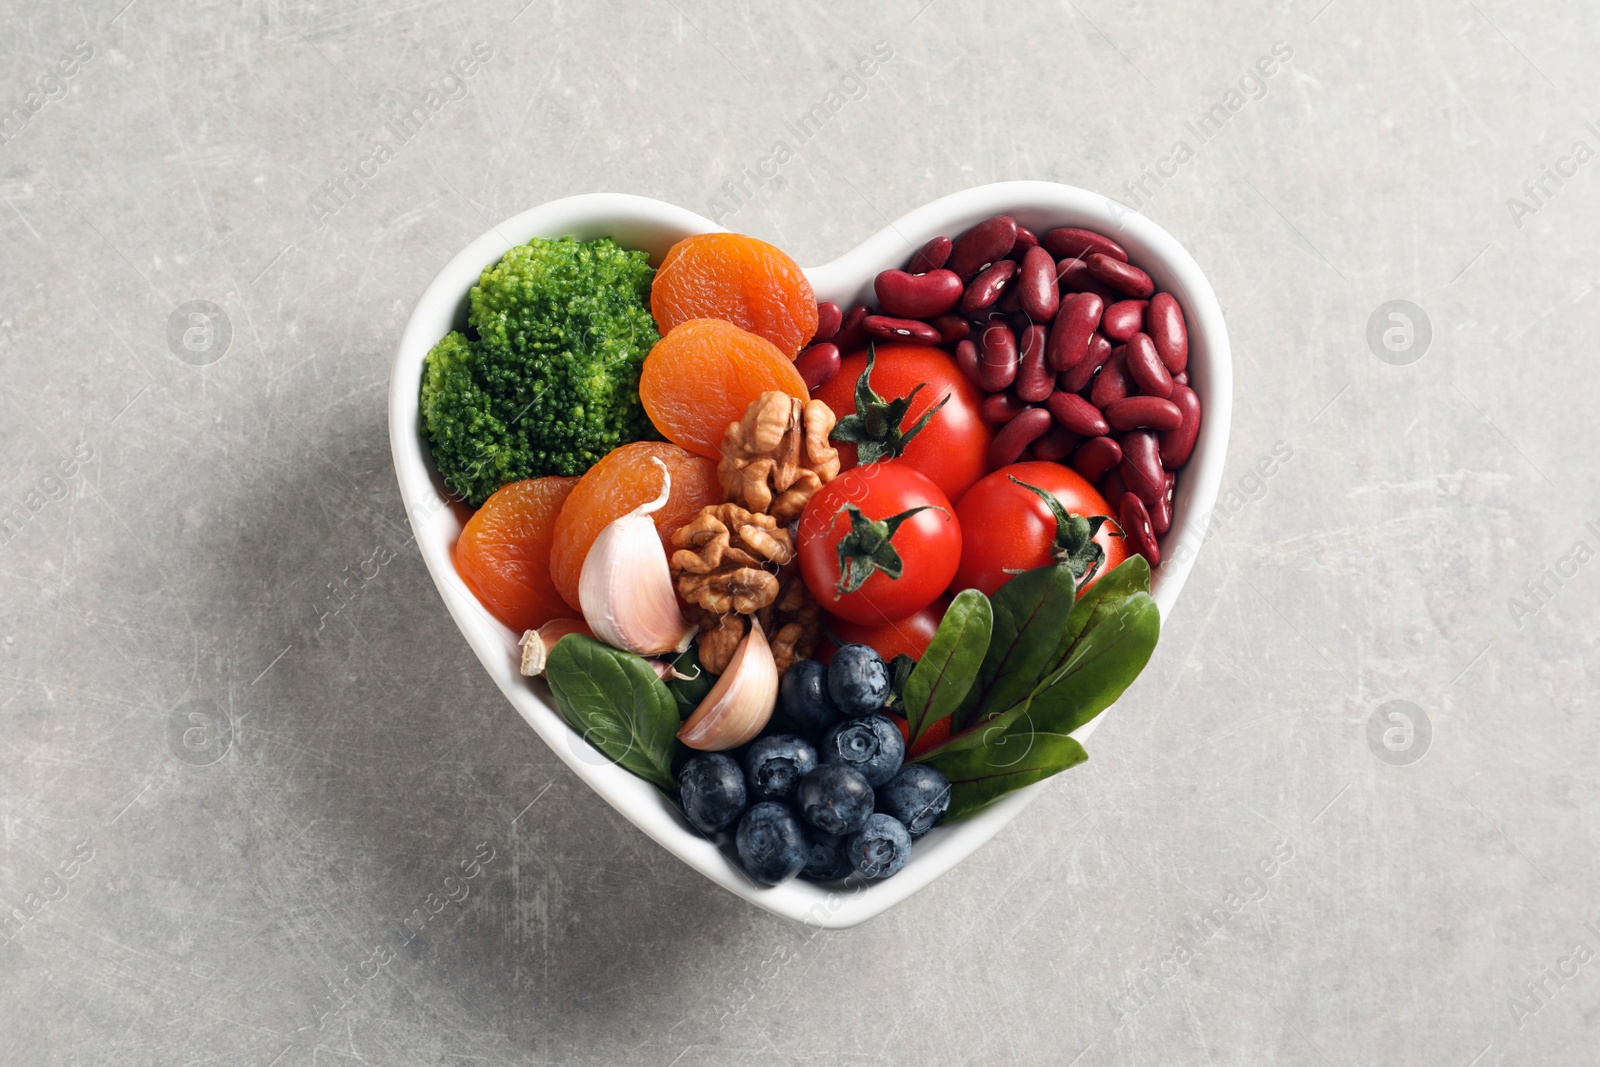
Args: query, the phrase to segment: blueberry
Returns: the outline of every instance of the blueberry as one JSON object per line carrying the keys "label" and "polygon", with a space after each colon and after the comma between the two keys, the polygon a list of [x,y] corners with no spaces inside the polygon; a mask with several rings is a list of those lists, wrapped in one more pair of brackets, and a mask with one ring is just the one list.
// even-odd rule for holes
{"label": "blueberry", "polygon": [[810,856],[810,846],[800,822],[792,808],[783,804],[769,801],[753,805],[741,819],[735,836],[736,848],[743,867],[753,879],[769,885],[776,885],[792,878],[804,868]]}
{"label": "blueberry", "polygon": [[810,825],[828,834],[839,835],[851,833],[863,826],[872,813],[874,798],[873,789],[860,772],[848,767],[835,764],[819,766],[802,779],[796,796],[801,814]]}
{"label": "blueberry", "polygon": [[880,879],[890,877],[903,867],[910,856],[912,845],[911,837],[905,826],[890,815],[877,813],[871,816],[864,827],[847,838],[845,846],[846,854],[853,869],[868,879]]}
{"label": "blueberry", "polygon": [[848,720],[838,724],[826,735],[820,748],[822,763],[846,765],[860,771],[874,788],[887,783],[901,768],[904,755],[904,743],[898,728],[886,715],[876,714]]}
{"label": "blueberry", "polygon": [[890,815],[903,824],[913,838],[922,836],[939,821],[948,809],[951,799],[951,785],[945,776],[934,768],[921,764],[907,764],[886,784],[876,793],[878,810]]}
{"label": "blueberry", "polygon": [[779,692],[779,710],[803,732],[813,737],[819,737],[841,717],[841,712],[829,695],[828,684],[829,671],[825,665],[815,660],[802,660],[794,663],[783,674]]}
{"label": "blueberry", "polygon": [[747,792],[752,801],[778,800],[792,801],[800,780],[818,765],[817,751],[809,742],[791,735],[778,734],[759,738],[746,751],[744,758]]}
{"label": "blueberry", "polygon": [[881,710],[889,700],[891,685],[890,671],[880,655],[870,647],[859,644],[848,644],[838,649],[828,669],[828,691],[833,701],[845,716],[858,716]]}
{"label": "blueberry", "polygon": [[827,882],[842,879],[851,872],[852,867],[845,853],[845,838],[808,828],[807,836],[810,846],[808,861],[800,874],[810,881]]}
{"label": "blueberry", "polygon": [[703,833],[711,835],[731,825],[745,809],[747,794],[744,776],[737,762],[726,754],[715,753],[695,756],[684,765],[678,776],[681,801],[684,813],[689,822]]}

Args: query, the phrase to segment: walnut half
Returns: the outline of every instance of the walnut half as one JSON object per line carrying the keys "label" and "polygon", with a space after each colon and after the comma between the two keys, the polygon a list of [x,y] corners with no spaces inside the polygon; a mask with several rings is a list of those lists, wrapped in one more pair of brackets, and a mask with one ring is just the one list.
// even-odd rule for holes
{"label": "walnut half", "polygon": [[832,411],[820,400],[803,401],[780,391],[768,391],[750,403],[740,421],[730,424],[723,440],[718,479],[731,500],[754,511],[770,514],[782,525],[795,521],[816,491],[840,472],[840,456],[828,440],[836,422]]}

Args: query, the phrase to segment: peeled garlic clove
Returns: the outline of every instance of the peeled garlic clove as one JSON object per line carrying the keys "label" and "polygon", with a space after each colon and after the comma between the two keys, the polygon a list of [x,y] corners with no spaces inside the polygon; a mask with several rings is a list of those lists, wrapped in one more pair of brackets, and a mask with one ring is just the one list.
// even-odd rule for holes
{"label": "peeled garlic clove", "polygon": [[696,629],[684,617],[674,588],[666,553],[650,515],[668,503],[671,489],[670,473],[660,459],[652,460],[664,473],[661,495],[613,521],[600,534],[585,557],[580,574],[579,598],[583,613],[596,638],[616,648],[646,656],[685,650]]}
{"label": "peeled garlic clove", "polygon": [[738,646],[726,670],[680,729],[678,737],[686,746],[704,751],[719,751],[733,748],[754,738],[768,722],[775,708],[779,683],[779,673],[769,644],[758,620],[752,618],[750,631]]}
{"label": "peeled garlic clove", "polygon": [[560,638],[571,633],[580,633],[590,637],[594,636],[588,624],[583,620],[562,618],[549,621],[537,630],[527,630],[519,641],[522,651],[520,671],[524,676],[535,677],[543,674],[549,652]]}

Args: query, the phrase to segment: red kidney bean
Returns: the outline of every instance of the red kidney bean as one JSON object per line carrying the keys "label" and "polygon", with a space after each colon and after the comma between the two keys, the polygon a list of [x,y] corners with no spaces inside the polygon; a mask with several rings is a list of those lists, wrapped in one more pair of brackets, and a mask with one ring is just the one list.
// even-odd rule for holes
{"label": "red kidney bean", "polygon": [[843,313],[839,306],[832,302],[822,302],[817,305],[818,319],[818,327],[812,339],[813,343],[818,343],[832,341],[838,332],[842,323]]}
{"label": "red kidney bean", "polygon": [[1048,432],[1052,425],[1050,413],[1043,408],[1031,407],[1005,424],[997,433],[988,451],[988,464],[991,470],[1006,466],[1018,460],[1028,446]]}
{"label": "red kidney bean", "polygon": [[800,353],[796,360],[795,366],[805,383],[808,391],[814,391],[837,376],[840,370],[841,354],[837,345],[827,342],[812,345]]}
{"label": "red kidney bean", "polygon": [[1126,251],[1113,240],[1093,231],[1075,228],[1057,228],[1046,232],[1039,240],[1042,245],[1058,258],[1081,258],[1093,253],[1100,253],[1125,262],[1128,258]]}
{"label": "red kidney bean", "polygon": [[964,288],[960,278],[951,271],[939,269],[922,274],[912,274],[896,270],[884,270],[875,277],[874,286],[882,314],[896,317],[926,319],[952,311],[960,301]]}
{"label": "red kidney bean", "polygon": [[972,333],[968,321],[962,316],[954,312],[932,317],[929,324],[939,331],[942,342],[946,344],[953,344],[967,338]]}
{"label": "red kidney bean", "polygon": [[1165,473],[1161,465],[1156,434],[1147,430],[1135,430],[1121,435],[1119,442],[1122,449],[1122,459],[1119,465],[1119,471],[1129,491],[1135,494],[1147,504],[1154,503],[1165,491]]}
{"label": "red kidney bean", "polygon": [[1007,255],[1015,243],[1017,226],[1013,218],[1004,215],[992,218],[973,227],[955,239],[950,256],[944,266],[960,275],[963,281],[970,280],[981,271]]}
{"label": "red kidney bean", "polygon": [[1019,363],[1014,388],[1019,399],[1030,404],[1044,401],[1055,389],[1056,372],[1046,363],[1046,327],[1036,324],[1029,324],[1019,335]]}
{"label": "red kidney bean", "polygon": [[961,300],[962,310],[971,317],[994,304],[999,298],[1018,268],[1017,264],[1010,260],[1000,260],[987,267],[968,284]]}
{"label": "red kidney bean", "polygon": [[1122,299],[1122,294],[1108,286],[1092,275],[1082,259],[1062,259],[1057,265],[1057,278],[1058,286],[1063,295],[1078,292],[1089,292],[1100,296],[1105,304],[1108,305]]}
{"label": "red kidney bean", "polygon": [[1047,352],[1048,363],[1059,372],[1075,366],[1087,356],[1090,341],[1101,321],[1104,303],[1100,297],[1092,293],[1078,293],[1062,299],[1052,325]]}
{"label": "red kidney bean", "polygon": [[953,243],[949,237],[940,235],[931,239],[914,254],[907,267],[907,272],[914,274],[926,273],[944,267],[949,258]]}
{"label": "red kidney bean", "polygon": [[1113,402],[1126,398],[1133,393],[1133,384],[1126,371],[1126,346],[1118,346],[1094,380],[1091,390],[1090,399],[1092,404],[1103,411]]}
{"label": "red kidney bean", "polygon": [[1160,564],[1160,553],[1150,514],[1143,501],[1134,492],[1128,492],[1121,500],[1118,509],[1120,523],[1129,548],[1145,557],[1152,568]]}
{"label": "red kidney bean", "polygon": [[1107,501],[1111,515],[1117,515],[1120,503],[1125,496],[1129,495],[1125,485],[1117,469],[1112,469],[1101,478],[1097,487],[1103,498]]}
{"label": "red kidney bean", "polygon": [[1084,441],[1077,449],[1070,462],[1071,468],[1091,482],[1097,482],[1109,471],[1115,471],[1122,459],[1122,449],[1114,438],[1097,436]]}
{"label": "red kidney bean", "polygon": [[1056,425],[1031,445],[1031,453],[1036,460],[1060,463],[1068,457],[1082,440],[1081,436],[1060,425]]}
{"label": "red kidney bean", "polygon": [[856,305],[844,314],[840,327],[831,342],[838,346],[842,353],[852,353],[864,347],[866,343],[866,334],[863,328],[864,319],[873,312],[865,305]]}
{"label": "red kidney bean", "polygon": [[1059,292],[1055,282],[1055,263],[1047,251],[1036,246],[1029,249],[1022,258],[1017,285],[1012,288],[1018,292],[1022,308],[1035,322],[1048,322],[1055,316],[1060,304]]}
{"label": "red kidney bean", "polygon": [[1168,398],[1173,390],[1173,383],[1170,375],[1158,355],[1153,342],[1147,334],[1140,332],[1134,334],[1127,344],[1125,359],[1128,374],[1141,393],[1153,397]]}
{"label": "red kidney bean", "polygon": [[975,385],[981,386],[980,358],[976,344],[970,340],[964,339],[957,342],[955,352],[956,360],[958,367],[967,378]]}
{"label": "red kidney bean", "polygon": [[1020,314],[1024,314],[1021,309],[1020,294],[1017,285],[1008,285],[1004,290],[1001,297],[993,306],[994,310],[998,311],[1010,319]]}
{"label": "red kidney bean", "polygon": [[1111,427],[1120,431],[1147,429],[1164,432],[1176,429],[1181,425],[1183,417],[1178,407],[1169,400],[1150,396],[1131,396],[1111,403],[1104,410],[1104,417]]}
{"label": "red kidney bean", "polygon": [[1047,397],[1046,406],[1061,426],[1085,437],[1103,436],[1109,433],[1110,425],[1100,411],[1087,400],[1073,393],[1058,391]]}
{"label": "red kidney bean", "polygon": [[1155,504],[1149,506],[1148,510],[1154,533],[1158,536],[1164,535],[1170,530],[1173,516],[1172,495],[1172,483],[1171,472],[1167,472],[1167,489],[1161,496]]}
{"label": "red kidney bean", "polygon": [[1110,305],[1103,312],[1100,329],[1111,339],[1118,342],[1126,342],[1143,327],[1145,312],[1148,302],[1141,300],[1123,300]]}
{"label": "red kidney bean", "polygon": [[1020,263],[1022,259],[1028,250],[1039,245],[1039,238],[1029,229],[1019,224],[1014,242],[1009,257],[1015,259]]}
{"label": "red kidney bean", "polygon": [[1189,385],[1189,377],[1185,371],[1181,371],[1173,375],[1173,380],[1175,384],[1185,385]]}
{"label": "red kidney bean", "polygon": [[1010,328],[1001,322],[990,322],[983,330],[979,339],[979,354],[980,384],[986,392],[998,392],[1010,386],[1015,379],[1017,370],[1017,347],[1016,340]]}
{"label": "red kidney bean", "polygon": [[1083,358],[1071,366],[1058,377],[1058,388],[1067,392],[1078,393],[1088,386],[1096,373],[1110,358],[1113,352],[1113,347],[1108,339],[1097,331],[1090,335],[1087,353]]}
{"label": "red kidney bean", "polygon": [[1083,260],[1090,275],[1116,290],[1130,297],[1149,298],[1154,291],[1154,282],[1143,270],[1124,262],[1099,253],[1091,253]]}
{"label": "red kidney bean", "polygon": [[980,406],[980,418],[992,425],[1004,425],[1030,407],[1017,398],[1009,389],[986,397]]}
{"label": "red kidney bean", "polygon": [[1147,320],[1147,330],[1163,363],[1169,371],[1175,374],[1185,370],[1188,357],[1188,336],[1182,311],[1175,298],[1169,293],[1157,293],[1151,299]]}
{"label": "red kidney bean", "polygon": [[879,315],[869,315],[862,321],[862,328],[869,336],[890,340],[902,340],[920,342],[926,344],[937,344],[942,338],[937,329],[926,323],[915,319],[894,317]]}
{"label": "red kidney bean", "polygon": [[1161,434],[1159,440],[1160,456],[1163,466],[1170,470],[1175,470],[1185,465],[1190,457],[1197,439],[1201,420],[1201,403],[1196,393],[1186,385],[1175,385],[1169,400],[1181,413],[1182,420],[1177,427]]}

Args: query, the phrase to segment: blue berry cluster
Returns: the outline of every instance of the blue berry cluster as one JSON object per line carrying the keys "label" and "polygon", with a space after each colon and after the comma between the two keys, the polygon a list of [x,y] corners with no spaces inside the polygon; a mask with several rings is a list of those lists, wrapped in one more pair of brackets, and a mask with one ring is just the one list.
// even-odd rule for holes
{"label": "blue berry cluster", "polygon": [[751,878],[773,886],[797,876],[820,882],[836,881],[854,872],[873,880],[896,874],[909,859],[913,839],[929,831],[949,809],[951,785],[938,770],[904,762],[904,741],[895,723],[882,712],[890,697],[890,671],[880,656],[866,645],[845,645],[827,666],[813,659],[795,663],[783,674],[773,726],[740,752],[698,754],[684,765],[678,777],[682,807],[688,821],[708,837],[732,829],[739,861]]}

